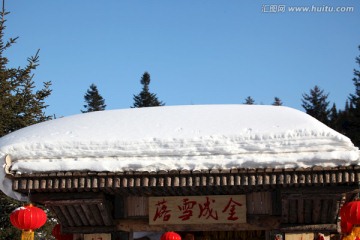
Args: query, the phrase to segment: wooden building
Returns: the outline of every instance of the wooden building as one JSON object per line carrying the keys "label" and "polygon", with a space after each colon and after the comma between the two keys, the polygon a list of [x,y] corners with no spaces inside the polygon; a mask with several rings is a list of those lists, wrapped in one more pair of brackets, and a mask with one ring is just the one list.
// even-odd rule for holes
{"label": "wooden building", "polygon": [[[218,168],[198,169],[180,169],[136,170],[111,171],[107,170],[84,170],[78,169],[30,171],[26,172],[12,168],[18,159],[13,159],[14,152],[3,157],[6,161],[6,178],[11,181],[13,191],[29,196],[32,202],[45,205],[58,219],[62,226],[62,230],[67,233],[74,233],[74,239],[97,240],[122,240],[133,239],[136,232],[154,232],[177,231],[185,240],[188,233],[196,240],[271,239],[317,239],[318,234],[323,234],[326,239],[339,239],[339,210],[344,202],[352,200],[359,193],[360,167],[356,164],[358,160],[343,161],[337,166],[326,166],[330,164],[320,164],[304,167],[242,167],[243,165]],[[355,147],[345,151],[357,151]],[[338,161],[336,159],[323,162]],[[192,161],[197,161],[196,156]],[[274,154],[274,159],[278,156]]]}
{"label": "wooden building", "polygon": [[[32,202],[43,204],[57,216],[65,232],[76,233],[111,233],[115,236],[111,239],[129,239],[132,232],[162,232],[166,231],[193,232],[229,232],[233,233],[245,231],[251,234],[260,234],[258,239],[274,239],[274,234],[311,233],[337,234],[339,230],[339,209],[344,201],[351,199],[358,193],[360,174],[360,166],[328,168],[317,167],[305,169],[244,169],[196,171],[123,172],[114,173],[106,172],[60,172],[25,174],[11,176],[14,190],[24,194],[32,193],[30,198]],[[186,196],[217,196],[221,195],[244,195],[246,199],[246,222],[242,223],[180,224],[172,224],[150,225],[148,219],[154,216],[149,216],[149,197],[160,197],[177,196],[182,199]],[[240,232],[238,238],[230,234],[226,237],[207,238],[209,239],[242,239]]]}

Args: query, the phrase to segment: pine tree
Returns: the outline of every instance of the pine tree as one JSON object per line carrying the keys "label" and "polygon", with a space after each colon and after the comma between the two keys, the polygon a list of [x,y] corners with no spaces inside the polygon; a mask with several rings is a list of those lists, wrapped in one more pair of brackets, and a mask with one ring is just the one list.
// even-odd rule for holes
{"label": "pine tree", "polygon": [[255,100],[250,96],[248,96],[245,100],[244,104],[253,105],[255,102]]}
{"label": "pine tree", "polygon": [[276,97],[275,96],[274,101],[272,105],[277,106],[282,106],[283,104],[283,103],[280,98]]}
{"label": "pine tree", "polygon": [[143,86],[142,90],[138,95],[134,95],[133,97],[134,103],[132,107],[135,108],[147,107],[160,106],[164,106],[165,104],[161,101],[159,101],[156,95],[156,94],[150,92],[149,90],[150,78],[150,74],[147,72],[145,72],[142,77],[140,82]]}
{"label": "pine tree", "polygon": [[[348,115],[345,121],[347,121],[348,125],[348,129],[344,129],[345,133],[352,141],[356,146],[360,147],[360,70],[354,69],[354,74],[353,83],[355,87],[355,92],[354,94],[350,94],[349,99],[350,103],[348,107]],[[356,59],[356,63],[360,66],[360,54]],[[360,47],[359,45],[359,49],[360,51]]]}
{"label": "pine tree", "polygon": [[329,117],[329,126],[334,129],[337,130],[339,130],[339,124],[338,126],[339,117],[339,113],[336,107],[336,106],[335,102],[330,110]]}
{"label": "pine tree", "polygon": [[325,124],[329,124],[329,117],[330,111],[328,108],[329,103],[327,100],[329,94],[324,94],[324,91],[322,90],[317,86],[314,87],[314,88],[310,90],[310,94],[303,94],[302,105],[302,106],[306,111],[306,113],[312,116]]}
{"label": "pine tree", "polygon": [[105,110],[106,107],[104,98],[100,95],[96,85],[92,83],[84,96],[85,102],[88,104],[84,105],[85,110],[81,110],[82,113],[84,113],[96,111],[101,111]]}
{"label": "pine tree", "polygon": [[345,135],[348,135],[349,129],[349,114],[350,116],[349,109],[349,105],[347,100],[346,102],[345,109],[343,110],[339,110],[337,116],[338,114],[337,119],[335,123],[335,127],[333,127],[335,130]]}
{"label": "pine tree", "polygon": [[[354,69],[354,74],[353,83],[355,87],[355,94],[350,94],[349,101],[350,99],[350,104],[355,108],[360,108],[360,70]],[[356,62],[360,67],[360,54],[357,58],[356,56]],[[359,49],[360,51],[360,47],[359,45]]]}
{"label": "pine tree", "polygon": [[[0,137],[27,126],[51,119],[51,116],[47,116],[44,112],[47,106],[44,101],[51,93],[50,87],[52,82],[43,82],[43,88],[39,90],[35,90],[34,75],[33,71],[39,66],[39,50],[34,56],[27,58],[27,66],[14,68],[8,66],[9,61],[4,53],[15,43],[18,38],[11,38],[7,41],[4,41],[4,32],[6,28],[5,23],[6,23],[5,16],[9,13],[5,11],[3,0],[2,9],[0,16],[0,102]],[[0,239],[8,240],[13,239],[19,239],[20,231],[12,227],[9,220],[9,214],[16,208],[23,204],[18,201],[9,198],[4,193],[0,192],[0,210],[1,214],[0,221]]]}
{"label": "pine tree", "polygon": [[35,85],[33,78],[34,76],[33,71],[38,67],[39,57],[38,52],[33,56],[28,58],[28,64],[23,68],[8,68],[8,59],[4,55],[5,51],[13,44],[15,43],[16,39],[11,39],[5,44],[3,40],[5,26],[5,22],[4,18],[7,13],[3,11],[1,14],[0,29],[0,136],[3,136],[16,130],[33,124],[51,119],[51,116],[46,116],[44,111],[47,107],[45,100],[51,93],[50,87],[52,82],[44,82],[44,85],[42,89],[34,91]]}

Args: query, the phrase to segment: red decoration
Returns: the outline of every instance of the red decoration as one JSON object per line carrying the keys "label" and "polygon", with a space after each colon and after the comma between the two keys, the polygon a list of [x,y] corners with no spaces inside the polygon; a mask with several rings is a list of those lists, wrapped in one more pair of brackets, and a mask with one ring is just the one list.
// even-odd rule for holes
{"label": "red decoration", "polygon": [[19,229],[24,230],[34,230],[44,225],[47,219],[46,213],[41,209],[36,207],[31,204],[27,205],[23,206],[25,207],[20,207],[14,210],[10,215],[10,220],[13,225]]}
{"label": "red decoration", "polygon": [[316,240],[325,240],[325,238],[324,234],[318,233],[317,236]]}
{"label": "red decoration", "polygon": [[46,213],[41,209],[36,207],[31,204],[29,204],[22,207],[20,207],[14,210],[10,215],[10,221],[12,225],[21,230],[22,230],[22,239],[34,239],[34,234],[33,230],[39,228],[44,225],[47,219]]}
{"label": "red decoration", "polygon": [[160,240],[181,240],[181,236],[178,234],[174,232],[168,232],[164,233],[161,237]]}
{"label": "red decoration", "polygon": [[341,219],[354,225],[360,225],[360,202],[358,199],[357,201],[353,201],[349,202],[342,207],[340,211],[340,213]]}
{"label": "red decoration", "polygon": [[61,226],[62,225],[59,224],[55,225],[52,231],[52,235],[57,239],[55,240],[73,240],[73,234],[62,234],[61,230]]}
{"label": "red decoration", "polygon": [[346,234],[347,234],[351,233],[353,225],[353,224],[350,223],[345,220],[341,219],[340,225],[341,227],[341,233]]}
{"label": "red decoration", "polygon": [[341,219],[345,221],[346,220],[350,217],[348,217],[349,212],[348,207],[349,207],[348,203],[344,203],[340,210],[339,214],[340,214]]}

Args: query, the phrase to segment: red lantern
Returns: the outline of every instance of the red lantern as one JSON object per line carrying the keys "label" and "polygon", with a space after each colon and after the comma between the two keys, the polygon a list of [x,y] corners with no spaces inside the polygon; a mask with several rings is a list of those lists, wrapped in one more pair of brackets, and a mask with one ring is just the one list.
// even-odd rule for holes
{"label": "red lantern", "polygon": [[340,210],[340,214],[339,212],[341,219],[345,220],[349,218],[348,214],[349,212],[348,207],[349,209],[349,207],[348,203],[344,203]]}
{"label": "red lantern", "polygon": [[56,225],[55,225],[52,231],[52,235],[58,240],[73,240],[73,234],[62,234],[61,231],[61,226],[62,225],[58,224]]}
{"label": "red lantern", "polygon": [[360,225],[360,201],[351,201],[344,205],[340,211],[340,214],[343,220],[350,223],[354,225]]}
{"label": "red lantern", "polygon": [[342,219],[341,220],[340,224],[341,228],[341,233],[346,234],[347,234],[351,233],[353,225],[353,224],[350,223]]}
{"label": "red lantern", "polygon": [[181,240],[181,236],[178,234],[174,232],[168,232],[164,233],[161,237],[160,240]]}
{"label": "red lantern", "polygon": [[33,240],[34,238],[34,234],[33,230],[39,228],[44,225],[47,219],[46,213],[41,209],[36,207],[31,204],[29,204],[22,207],[20,207],[14,210],[10,215],[10,221],[12,225],[21,230],[22,230],[22,240]]}

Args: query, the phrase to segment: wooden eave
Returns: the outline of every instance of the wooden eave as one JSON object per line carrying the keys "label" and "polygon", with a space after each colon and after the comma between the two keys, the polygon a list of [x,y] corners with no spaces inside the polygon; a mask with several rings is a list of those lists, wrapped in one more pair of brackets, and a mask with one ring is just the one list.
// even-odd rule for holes
{"label": "wooden eave", "polygon": [[[13,190],[27,195],[31,193],[31,201],[45,205],[55,214],[62,224],[64,232],[79,233],[126,231],[159,231],[176,230],[181,231],[189,227],[180,225],[168,226],[148,226],[146,214],[135,218],[117,215],[117,210],[124,211],[125,207],[118,204],[128,198],[146,198],[150,196],[225,195],[245,194],[249,196],[258,192],[267,192],[271,197],[273,206],[271,214],[259,215],[247,212],[247,224],[235,224],[221,225],[221,229],[236,230],[266,230],[277,229],[283,231],[323,230],[336,231],[337,225],[338,212],[342,202],[352,198],[359,191],[360,173],[360,166],[347,166],[345,167],[326,167],[276,169],[272,168],[260,169],[205,170],[201,171],[176,170],[153,172],[48,172],[25,174],[19,174],[7,175],[12,179]],[[191,226],[192,230],[204,230],[204,225]],[[210,231],[220,228],[214,224],[205,227]]]}
{"label": "wooden eave", "polygon": [[182,195],[198,195],[200,191],[203,194],[239,194],[254,191],[270,190],[276,188],[290,188],[326,186],[347,186],[352,188],[357,187],[360,181],[360,166],[346,166],[342,167],[323,167],[276,169],[272,168],[258,169],[205,170],[201,171],[178,170],[151,172],[135,172],[135,171],[123,172],[46,172],[26,174],[15,174],[11,176],[13,185],[13,190],[17,192],[27,194],[30,192],[36,193],[47,192],[103,192],[109,194],[115,194],[145,196]]}

